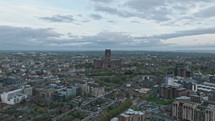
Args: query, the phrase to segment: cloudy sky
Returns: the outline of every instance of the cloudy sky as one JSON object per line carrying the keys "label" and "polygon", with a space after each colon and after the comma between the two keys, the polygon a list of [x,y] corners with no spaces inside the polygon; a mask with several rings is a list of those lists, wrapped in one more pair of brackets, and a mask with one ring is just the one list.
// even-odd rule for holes
{"label": "cloudy sky", "polygon": [[215,50],[215,0],[0,0],[0,12],[0,50],[103,50],[106,48],[110,48],[114,50],[154,50],[158,51],[173,50]]}

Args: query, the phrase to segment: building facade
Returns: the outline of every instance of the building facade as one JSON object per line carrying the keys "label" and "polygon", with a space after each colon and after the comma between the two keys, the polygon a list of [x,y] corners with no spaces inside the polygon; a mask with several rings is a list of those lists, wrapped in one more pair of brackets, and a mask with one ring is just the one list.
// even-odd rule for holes
{"label": "building facade", "polygon": [[196,95],[195,98],[191,98],[191,100],[179,100],[172,103],[172,116],[176,119],[182,121],[215,121],[215,105],[213,103],[209,104],[203,103],[201,102],[200,104],[199,99],[198,100]]}
{"label": "building facade", "polygon": [[162,85],[161,86],[160,91],[161,89],[160,94],[161,92],[160,96],[161,98],[170,99],[175,99],[176,97],[185,96],[187,95],[187,90],[185,88],[181,88],[176,86]]}

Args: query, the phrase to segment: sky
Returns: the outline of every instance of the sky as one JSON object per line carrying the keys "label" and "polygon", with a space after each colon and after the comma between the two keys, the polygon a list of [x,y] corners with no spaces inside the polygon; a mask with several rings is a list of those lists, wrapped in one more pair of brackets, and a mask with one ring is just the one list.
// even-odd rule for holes
{"label": "sky", "polygon": [[215,50],[215,0],[0,0],[0,50],[84,50],[103,50],[107,48],[114,50],[142,50],[159,51],[192,50]]}

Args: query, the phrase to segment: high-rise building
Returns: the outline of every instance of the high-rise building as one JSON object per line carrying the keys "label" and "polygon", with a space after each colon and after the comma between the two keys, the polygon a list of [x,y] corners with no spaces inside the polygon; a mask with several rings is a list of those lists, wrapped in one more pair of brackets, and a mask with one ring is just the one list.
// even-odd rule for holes
{"label": "high-rise building", "polygon": [[215,107],[214,103],[203,102],[199,101],[201,99],[196,95],[191,97],[191,100],[178,100],[173,102],[172,105],[172,114],[173,118],[174,118],[181,121],[215,121]]}
{"label": "high-rise building", "polygon": [[167,99],[175,99],[176,97],[185,96],[187,95],[187,90],[185,88],[181,88],[176,86],[162,85],[161,84],[160,92],[160,94],[161,92],[160,97]]}
{"label": "high-rise building", "polygon": [[174,76],[185,77],[192,77],[192,74],[188,69],[181,65],[177,65],[175,68],[174,72]]}
{"label": "high-rise building", "polygon": [[172,116],[177,119],[181,120],[194,121],[194,112],[198,105],[201,105],[198,103],[189,102],[181,101],[175,101],[174,103],[173,101],[172,108]]}

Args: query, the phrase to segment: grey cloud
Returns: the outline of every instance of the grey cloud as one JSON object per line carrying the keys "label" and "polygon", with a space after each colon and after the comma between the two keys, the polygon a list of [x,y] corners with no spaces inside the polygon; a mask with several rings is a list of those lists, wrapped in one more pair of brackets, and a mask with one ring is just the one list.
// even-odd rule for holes
{"label": "grey cloud", "polygon": [[171,0],[129,0],[123,5],[125,5],[138,11],[144,12],[147,11],[155,10],[160,8],[161,7],[170,8],[168,7],[179,9],[179,10],[186,9],[187,6],[191,7],[191,6],[193,7],[197,4],[195,3],[199,3],[206,2],[204,3],[213,2],[213,0],[179,0],[175,1]]}
{"label": "grey cloud", "polygon": [[154,8],[166,5],[165,1],[167,0],[129,0],[129,1],[125,3],[125,5],[130,7],[136,10],[144,12],[143,10],[147,10],[154,9]]}
{"label": "grey cloud", "polygon": [[112,0],[92,0],[90,1],[103,3],[109,3],[114,1]]}
{"label": "grey cloud", "polygon": [[99,20],[103,18],[101,15],[97,14],[92,14],[89,16],[95,20]]}
{"label": "grey cloud", "polygon": [[155,20],[162,21],[169,20],[168,16],[166,15],[169,15],[171,10],[167,7],[169,5],[166,2],[166,0],[129,0],[129,1],[125,3],[125,5],[132,9],[136,10],[136,14],[137,13],[143,18]]}
{"label": "grey cloud", "polygon": [[132,13],[125,11],[121,11],[117,9],[109,7],[98,5],[96,5],[95,8],[96,11],[99,11],[107,13],[113,15],[118,15],[118,16],[127,18],[128,17],[134,17],[136,16]]}
{"label": "grey cloud", "polygon": [[[106,48],[121,49],[128,49],[133,48],[140,49],[144,47],[145,48],[154,48],[162,46],[160,45],[165,45],[159,40],[139,40],[127,33],[115,32],[102,32],[95,35],[89,36],[76,36],[69,33],[68,34],[70,38],[71,39],[64,39],[60,41],[58,40],[52,40],[49,45],[53,47],[62,48],[66,47],[70,47],[78,49],[102,49]],[[77,48],[78,47],[80,48]]]}
{"label": "grey cloud", "polygon": [[55,22],[64,23],[62,22],[69,23],[76,21],[75,20],[72,15],[55,15],[51,17],[40,17],[39,19],[51,22]]}
{"label": "grey cloud", "polygon": [[[195,29],[191,30],[179,31],[172,33],[158,35],[137,37],[133,36],[128,33],[116,32],[102,32],[95,35],[89,36],[80,36],[74,35],[71,33],[66,34],[70,39],[62,39],[60,38],[62,35],[54,31],[50,28],[44,28],[36,29],[24,27],[16,27],[4,26],[0,26],[0,49],[12,49],[41,50],[41,49],[46,50],[77,50],[100,49],[108,48],[119,49],[140,49],[144,50],[149,49],[155,49],[160,50],[162,46],[164,49],[171,48],[172,45],[166,44],[161,41],[163,40],[173,38],[189,36],[195,35],[210,34],[215,34],[215,27],[213,28]],[[177,46],[174,47],[177,48]]]}
{"label": "grey cloud", "polygon": [[[157,39],[155,40],[137,39],[129,34],[128,33],[114,32],[102,32],[92,36],[83,36],[75,38],[69,41],[75,41],[79,42],[84,43],[88,42],[88,45],[84,45],[83,47],[92,48],[114,48],[118,49],[133,48],[139,49],[144,48],[157,47],[161,47],[159,46],[164,45],[161,41]],[[166,43],[165,45],[167,45]]]}
{"label": "grey cloud", "polygon": [[82,20],[81,21],[81,22],[86,23],[90,22],[90,20],[86,19]]}
{"label": "grey cloud", "polygon": [[141,23],[138,21],[129,21],[132,23]]}
{"label": "grey cloud", "polygon": [[154,10],[150,12],[144,14],[144,17],[148,19],[159,21],[163,22],[166,21],[171,20],[171,18],[169,16],[170,12],[168,11],[171,11],[165,8],[161,8],[158,10]]}
{"label": "grey cloud", "polygon": [[[213,28],[193,29],[191,30],[177,31],[173,33],[161,34],[162,35],[143,36],[139,37],[131,36],[131,35],[127,33],[115,32],[102,32],[92,36],[81,36],[77,37],[73,36],[70,34],[73,38],[59,42],[57,43],[60,45],[64,45],[69,42],[72,42],[76,44],[80,43],[81,47],[90,48],[107,48],[105,47],[114,48],[134,48],[139,49],[144,48],[144,49],[148,48],[162,49],[159,47],[164,46],[165,48],[163,49],[172,48],[170,47],[175,45],[165,44],[161,41],[163,40],[167,40],[168,39],[181,37],[197,35],[210,34],[215,34],[215,27]],[[81,43],[85,43],[83,44],[82,45]],[[177,46],[174,47],[177,48]]]}
{"label": "grey cloud", "polygon": [[207,8],[203,10],[199,11],[199,12],[194,14],[195,17],[204,18],[215,17],[215,6],[209,8]]}
{"label": "grey cloud", "polygon": [[25,27],[16,27],[4,26],[0,26],[0,48],[3,49],[38,49],[38,44],[39,46],[40,44],[39,48],[40,46],[42,48],[44,43],[54,38],[57,38],[61,36],[61,34],[55,32],[50,28],[45,28],[36,29]]}
{"label": "grey cloud", "polygon": [[[190,8],[192,7],[194,8],[205,3],[213,3],[213,0],[179,0],[175,1],[169,0],[128,0],[123,3],[119,3],[118,5],[119,7],[118,8],[104,4],[98,4],[100,3],[95,4],[95,11],[103,12],[112,15],[114,15],[125,18],[134,17],[140,18],[142,19],[153,20],[160,23],[160,22],[164,23],[167,22],[176,21],[184,17],[185,16],[192,16],[194,15],[190,12]],[[208,10],[203,11],[197,14],[196,13],[196,17],[213,17],[214,15],[215,8],[211,7],[213,8],[208,8]],[[183,24],[196,19],[193,17],[185,21],[179,21]],[[99,2],[103,2],[105,1],[99,0],[94,0],[93,1]],[[178,24],[173,24],[176,25]]]}
{"label": "grey cloud", "polygon": [[149,36],[141,37],[137,37],[137,39],[159,39],[164,40],[174,38],[189,36],[197,35],[210,34],[215,34],[215,27],[211,28],[207,28],[199,29],[201,28],[190,30],[181,31],[177,31],[174,33],[165,34],[157,35]]}
{"label": "grey cloud", "polygon": [[67,49],[71,50],[72,49],[97,48],[109,46],[110,47],[114,47],[116,48],[121,46],[124,47],[127,45],[124,43],[132,43],[133,41],[131,36],[127,34],[115,32],[105,32],[99,33],[93,36],[77,36],[70,33],[66,35],[70,38],[68,39],[62,39],[60,38],[62,35],[54,31],[50,28],[44,28],[36,29],[25,27],[18,27],[4,26],[0,26],[0,48],[3,49],[12,49],[31,50],[31,49],[35,50],[46,49],[44,50],[55,49]]}
{"label": "grey cloud", "polygon": [[116,21],[110,20],[109,20],[106,22],[112,23],[116,23]]}
{"label": "grey cloud", "polygon": [[102,32],[94,36],[83,36],[84,41],[85,40],[94,41],[94,43],[99,44],[117,44],[121,43],[125,41],[131,41],[131,37],[130,35],[118,32]]}
{"label": "grey cloud", "polygon": [[203,53],[201,52],[211,53],[215,53],[214,49],[215,45],[215,44],[203,44],[199,45],[174,45],[169,47],[169,50],[173,50],[176,51],[174,50],[181,52],[179,51],[184,52],[189,52],[189,50],[192,50],[190,52],[199,52]]}
{"label": "grey cloud", "polygon": [[[200,3],[212,2],[212,0],[180,0],[176,1],[168,0],[129,0],[123,4],[129,8],[130,8],[129,15],[130,16],[123,16],[126,17],[133,17],[133,16],[141,18],[150,20],[154,20],[158,22],[163,22],[173,20],[177,20],[185,15],[190,11],[190,7],[194,7]],[[208,16],[214,16],[214,9],[211,8],[211,11],[208,13],[204,13],[201,15]],[[125,12],[118,10],[115,9],[115,15],[121,15],[118,13],[125,13]],[[109,12],[110,14],[110,9]],[[188,15],[191,16],[193,15]],[[131,11],[133,12],[130,12]],[[113,12],[112,13],[113,15]],[[116,14],[117,13],[119,14]]]}
{"label": "grey cloud", "polygon": [[149,19],[159,21],[165,21],[169,20],[168,16],[164,16],[167,14],[168,14],[169,11],[168,10],[164,8],[160,8],[160,10],[155,10],[151,13],[147,13],[141,12],[143,13],[139,12],[140,13],[134,12],[130,12],[122,10],[118,10],[118,9],[105,6],[97,5],[95,7],[96,12],[97,11],[104,12],[112,15],[116,15],[120,17],[127,18],[132,17],[136,17],[145,19]]}
{"label": "grey cloud", "polygon": [[21,39],[19,38],[25,39],[32,38],[36,38],[40,39],[52,37],[60,37],[61,35],[61,34],[54,32],[52,28],[45,28],[45,29],[43,28],[35,29],[27,27],[18,27],[4,26],[0,26],[0,36],[2,41],[2,39],[5,40],[9,40],[14,37],[14,38]]}

